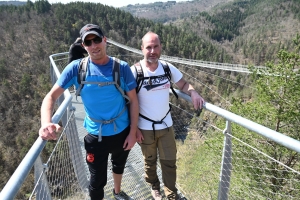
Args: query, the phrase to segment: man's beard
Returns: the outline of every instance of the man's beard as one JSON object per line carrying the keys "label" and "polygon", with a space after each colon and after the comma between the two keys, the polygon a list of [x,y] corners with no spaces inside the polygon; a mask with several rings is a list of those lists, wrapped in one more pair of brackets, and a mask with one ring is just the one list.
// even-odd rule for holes
{"label": "man's beard", "polygon": [[152,64],[157,63],[159,59],[158,58],[154,59],[151,59],[147,58],[147,62],[151,63]]}

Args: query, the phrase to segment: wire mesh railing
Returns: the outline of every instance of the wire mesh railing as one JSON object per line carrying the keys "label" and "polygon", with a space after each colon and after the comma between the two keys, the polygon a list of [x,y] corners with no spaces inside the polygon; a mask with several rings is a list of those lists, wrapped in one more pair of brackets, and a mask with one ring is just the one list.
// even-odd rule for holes
{"label": "wire mesh railing", "polygon": [[76,160],[82,160],[82,154],[75,154],[70,147],[73,144],[70,144],[70,139],[76,137],[77,129],[75,121],[74,110],[70,116],[61,134],[49,156],[46,162],[42,162],[41,159],[36,161],[35,170],[35,175],[36,179],[35,186],[29,198],[30,199],[76,199],[81,200],[87,198],[87,193],[83,192],[87,186],[87,182],[84,184],[80,183],[80,181],[87,179],[87,174],[83,167],[80,172],[75,170],[76,163],[80,163]]}

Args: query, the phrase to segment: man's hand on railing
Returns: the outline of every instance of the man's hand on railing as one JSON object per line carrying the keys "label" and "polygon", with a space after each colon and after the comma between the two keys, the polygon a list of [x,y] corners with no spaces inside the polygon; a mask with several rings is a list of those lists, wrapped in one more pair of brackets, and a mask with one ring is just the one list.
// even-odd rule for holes
{"label": "man's hand on railing", "polygon": [[60,131],[61,129],[61,128],[58,124],[48,123],[46,124],[45,124],[40,128],[39,132],[39,136],[44,140],[56,140],[57,138],[57,137],[56,133]]}
{"label": "man's hand on railing", "polygon": [[191,90],[193,91],[190,91],[191,97],[192,102],[195,110],[202,110],[203,106],[203,105],[205,102],[205,101],[195,90]]}

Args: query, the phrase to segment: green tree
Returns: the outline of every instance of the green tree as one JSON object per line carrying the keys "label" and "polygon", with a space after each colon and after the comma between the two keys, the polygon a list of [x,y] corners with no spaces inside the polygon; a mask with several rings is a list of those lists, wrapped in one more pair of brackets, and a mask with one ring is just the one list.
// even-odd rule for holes
{"label": "green tree", "polygon": [[46,0],[39,0],[37,1],[36,1],[34,5],[37,12],[39,14],[48,12],[51,8],[51,4]]}
{"label": "green tree", "polygon": [[31,79],[30,75],[29,75],[25,73],[26,74],[23,74],[19,87],[19,91],[21,96],[24,97],[22,96],[29,95],[30,93],[30,85],[31,85],[30,83]]}
{"label": "green tree", "polygon": [[[272,62],[267,62],[266,66],[266,70],[262,71],[252,69],[254,77],[256,76],[257,99],[253,103],[259,102],[261,106],[260,110],[264,116],[258,121],[273,129],[276,131],[284,133],[296,139],[300,139],[300,136],[294,128],[297,123],[298,125],[300,118],[300,104],[299,100],[300,92],[300,78],[299,74],[300,58],[299,52],[300,44],[300,37],[298,34],[294,40],[295,48],[295,52],[289,52],[283,49],[278,52],[278,63]],[[268,116],[266,121],[266,116]]]}
{"label": "green tree", "polygon": [[[295,139],[300,140],[299,126],[300,116],[300,103],[299,99],[300,93],[300,78],[299,74],[300,58],[299,50],[300,48],[300,34],[294,39],[295,49],[293,52],[289,52],[282,48],[278,53],[278,62],[268,62],[266,65],[266,70],[262,71],[257,69],[251,68],[255,82],[256,90],[257,88],[256,98],[247,103],[244,103],[240,100],[235,100],[231,110],[236,113],[249,119]],[[258,147],[272,157],[289,167],[299,171],[300,158],[297,152],[287,150],[286,148],[270,140],[265,139],[255,140],[253,134],[247,134],[247,132],[242,130],[236,130],[243,138],[246,141],[253,146]],[[280,194],[289,193],[287,185],[287,179],[290,174],[285,171],[284,167],[276,162],[272,162],[263,167],[271,170],[265,171],[259,171],[259,166],[255,174],[259,175],[251,178],[254,179],[262,179],[261,173],[265,175],[265,181],[273,183],[263,190],[269,190],[274,196],[270,199],[277,198],[276,194]],[[257,159],[252,155],[248,155],[252,159]],[[299,194],[290,194],[293,196]]]}

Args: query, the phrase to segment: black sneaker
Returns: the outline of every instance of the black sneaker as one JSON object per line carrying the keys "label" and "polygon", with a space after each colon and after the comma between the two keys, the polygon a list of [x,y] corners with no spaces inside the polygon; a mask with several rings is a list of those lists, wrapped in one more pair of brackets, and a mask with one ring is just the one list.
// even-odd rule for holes
{"label": "black sneaker", "polygon": [[187,200],[187,198],[181,193],[179,193],[178,196],[178,200]]}
{"label": "black sneaker", "polygon": [[113,190],[113,194],[116,200],[130,200],[129,196],[125,193],[126,192],[121,191],[117,194],[115,194],[114,188]]}

